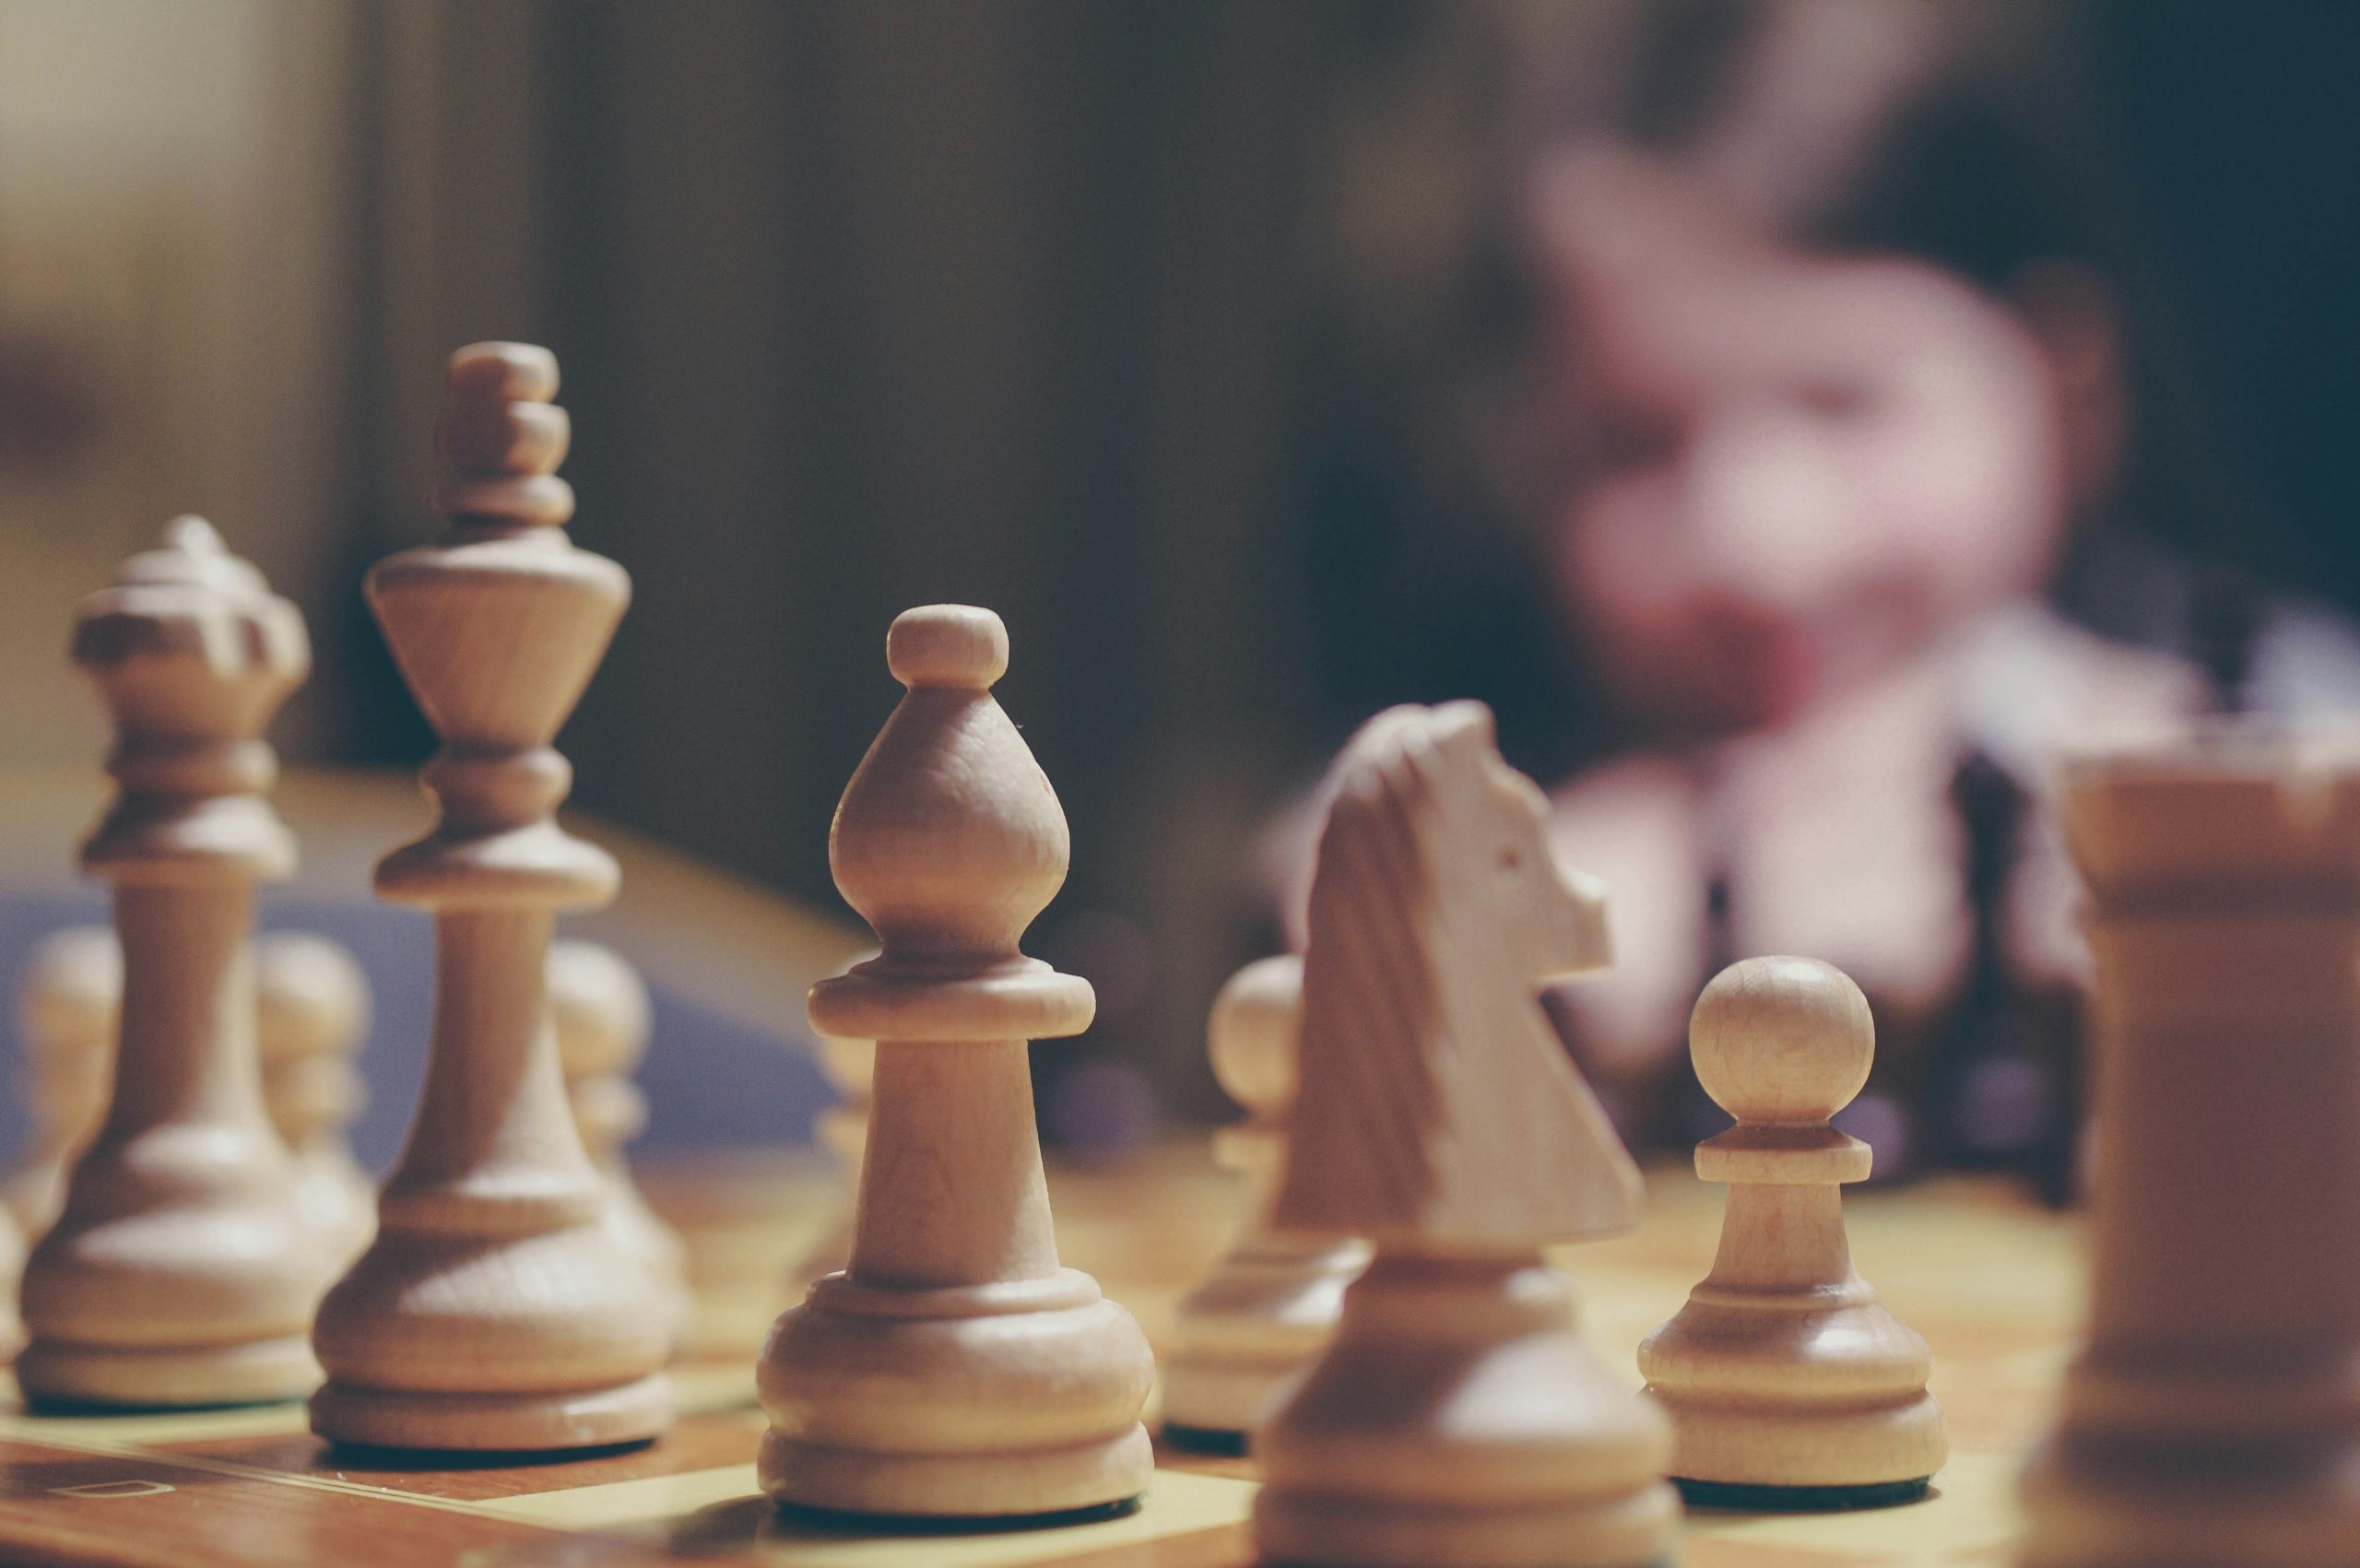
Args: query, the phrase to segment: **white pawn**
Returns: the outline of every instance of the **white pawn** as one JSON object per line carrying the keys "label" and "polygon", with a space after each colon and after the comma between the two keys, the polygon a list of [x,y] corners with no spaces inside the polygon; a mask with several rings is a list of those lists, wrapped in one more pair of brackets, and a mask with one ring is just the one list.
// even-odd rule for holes
{"label": "white pawn", "polygon": [[687,1280],[685,1256],[679,1237],[651,1209],[632,1178],[622,1149],[645,1126],[647,1102],[630,1076],[646,1053],[652,1027],[652,1008],[646,986],[637,971],[617,952],[593,941],[569,940],[553,943],[549,958],[549,992],[559,1054],[576,1125],[585,1150],[607,1185],[606,1227],[631,1256],[642,1262],[665,1300],[678,1346],[687,1339],[693,1305]]}
{"label": "white pawn", "polygon": [[256,943],[257,1024],[266,1108],[295,1164],[296,1199],[302,1221],[317,1243],[326,1279],[333,1279],[364,1249],[375,1232],[375,1185],[354,1157],[346,1133],[366,1102],[366,1090],[352,1064],[368,1029],[372,1003],[366,978],[349,951],[329,938],[304,932],[280,931],[263,936]]}
{"label": "white pawn", "polygon": [[[840,1184],[836,1212],[825,1231],[790,1268],[787,1282],[794,1299],[799,1300],[819,1279],[846,1267],[851,1260],[858,1193],[858,1180],[867,1144],[876,1068],[876,1043],[814,1032],[818,1060],[823,1075],[841,1098],[838,1103],[822,1112],[815,1126],[815,1138],[835,1160]],[[879,956],[872,949],[855,961],[856,964]]]}
{"label": "white pawn", "polygon": [[1926,1343],[1883,1307],[1852,1265],[1841,1208],[1841,1185],[1870,1174],[1870,1149],[1827,1125],[1865,1084],[1873,1055],[1873,1024],[1866,998],[1842,972],[1812,959],[1764,956],[1729,966],[1703,990],[1690,1023],[1692,1057],[1702,1086],[1739,1124],[1696,1149],[1698,1175],[1729,1188],[1717,1258],[1685,1306],[1641,1345],[1638,1366],[1675,1428],[1674,1476],[1691,1503],[1746,1508],[1846,1508],[1902,1501],[1922,1492],[1947,1456],[1942,1413],[1925,1387],[1931,1362]]}
{"label": "white pawn", "polygon": [[1298,955],[1265,957],[1240,969],[1222,987],[1209,1016],[1208,1039],[1211,1064],[1223,1090],[1247,1109],[1247,1119],[1214,1133],[1215,1159],[1248,1182],[1249,1219],[1243,1237],[1179,1306],[1164,1374],[1163,1413],[1167,1436],[1195,1446],[1238,1450],[1284,1385],[1327,1347],[1340,1314],[1345,1289],[1366,1266],[1369,1248],[1363,1241],[1286,1233],[1273,1229],[1270,1213],[1285,1156],[1287,1119],[1298,1089],[1304,965]]}
{"label": "white pawn", "polygon": [[112,929],[105,926],[77,926],[59,930],[41,939],[26,961],[19,978],[18,1018],[25,1055],[25,1097],[33,1120],[31,1147],[0,1188],[0,1197],[29,1242],[45,1233],[62,1206],[67,1172],[98,1128],[111,1091],[122,987],[122,953]]}

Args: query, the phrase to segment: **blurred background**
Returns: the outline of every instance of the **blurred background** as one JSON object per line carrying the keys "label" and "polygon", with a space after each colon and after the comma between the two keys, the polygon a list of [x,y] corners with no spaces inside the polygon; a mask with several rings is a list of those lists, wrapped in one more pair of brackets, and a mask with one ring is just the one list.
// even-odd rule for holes
{"label": "blurred background", "polygon": [[1204,1007],[1226,973],[1283,937],[1309,862],[1304,793],[1351,725],[1387,702],[1473,695],[1494,705],[1506,754],[1553,791],[1566,852],[1614,883],[1625,977],[1558,1014],[1634,1136],[1679,1136],[1693,1109],[1674,1045],[1693,987],[1719,958],[1776,945],[1846,962],[1877,999],[1892,1060],[1882,1147],[2058,1169],[2077,1079],[2070,901],[2041,828],[2041,759],[2118,721],[2360,703],[2355,467],[2360,7],[2158,0],[1740,0],[1460,5],[1450,0],[773,4],[767,0],[0,0],[0,760],[95,764],[103,719],[62,657],[73,606],[175,512],[203,512],[310,617],[320,666],[275,732],[290,760],[413,768],[430,747],[360,599],[364,567],[431,532],[424,502],[443,356],[485,336],[546,342],[564,367],[580,541],[630,568],[638,597],[563,745],[583,808],[825,910],[831,808],[892,701],[882,631],[899,608],[949,598],[998,608],[1014,643],[1002,697],[1057,787],[1074,828],[1073,878],[1028,946],[1099,986],[1100,1025],[1043,1064],[1050,1130],[1086,1143],[1223,1114],[1202,1056]]}

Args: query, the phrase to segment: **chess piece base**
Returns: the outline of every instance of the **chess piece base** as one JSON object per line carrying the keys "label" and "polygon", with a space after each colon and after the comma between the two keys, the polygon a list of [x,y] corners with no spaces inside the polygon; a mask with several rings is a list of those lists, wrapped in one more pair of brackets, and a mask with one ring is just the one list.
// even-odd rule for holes
{"label": "chess piece base", "polygon": [[842,1273],[821,1279],[807,1302],[780,1317],[757,1365],[761,1401],[773,1427],[763,1441],[757,1471],[765,1491],[785,1503],[840,1513],[922,1517],[1041,1515],[1115,1503],[1145,1492],[1154,1468],[1150,1443],[1137,1417],[1152,1383],[1152,1356],[1136,1322],[1084,1273],[1064,1268],[1051,1277],[962,1287],[892,1289],[858,1284]]}
{"label": "chess piece base", "polygon": [[1675,1477],[1674,1484],[1688,1507],[1746,1512],[1834,1513],[1878,1509],[1917,1502],[1929,1493],[1931,1476],[1908,1480],[1859,1486],[1794,1487],[1712,1482]]}
{"label": "chess piece base", "polygon": [[1266,1480],[1254,1515],[1257,1544],[1266,1562],[1390,1568],[1641,1568],[1670,1557],[1681,1508],[1665,1474],[1672,1446],[1667,1420],[1612,1373],[1576,1334],[1569,1286],[1532,1252],[1505,1256],[1420,1255],[1380,1248],[1367,1272],[1345,1294],[1343,1316],[1331,1349],[1256,1435]]}
{"label": "chess piece base", "polygon": [[1897,1485],[1923,1487],[1948,1456],[1945,1423],[1937,1401],[1922,1391],[1898,1403],[1846,1408],[1744,1409],[1730,1403],[1693,1403],[1653,1390],[1672,1422],[1675,1440],[1671,1473],[1678,1480],[1748,1489],[1803,1491],[1882,1489]]}
{"label": "chess piece base", "polygon": [[331,1442],[362,1447],[415,1451],[550,1452],[622,1444],[654,1439],[670,1425],[674,1396],[667,1377],[655,1373],[610,1388],[510,1394],[438,1394],[381,1390],[328,1383],[312,1397],[310,1414],[313,1432]]}
{"label": "chess piece base", "polygon": [[1163,1413],[1168,1432],[1196,1432],[1241,1443],[1332,1338],[1345,1290],[1367,1265],[1368,1248],[1358,1241],[1306,1245],[1265,1237],[1234,1252],[1180,1305],[1174,1331],[1174,1348],[1164,1362]]}
{"label": "chess piece base", "polygon": [[1154,1469],[1151,1444],[1144,1427],[1136,1422],[1124,1433],[1063,1449],[963,1455],[890,1454],[821,1446],[793,1441],[774,1430],[763,1435],[757,1466],[764,1490],[782,1503],[823,1512],[892,1518],[993,1519],[1074,1515],[1093,1517],[1127,1510],[1146,1491]]}
{"label": "chess piece base", "polygon": [[95,1407],[125,1409],[186,1409],[277,1402],[300,1398],[318,1385],[322,1373],[305,1336],[296,1335],[231,1345],[130,1348],[84,1345],[37,1338],[25,1348],[16,1362],[18,1381],[27,1401],[39,1408]]}
{"label": "chess piece base", "polygon": [[2330,1443],[2297,1438],[2277,1444],[2088,1442],[2055,1436],[2034,1452],[2023,1477],[2023,1500],[2030,1523],[2017,1568],[2201,1568],[2232,1562],[2243,1568],[2342,1568],[2352,1562],[2360,1534],[2360,1441],[2348,1433]]}

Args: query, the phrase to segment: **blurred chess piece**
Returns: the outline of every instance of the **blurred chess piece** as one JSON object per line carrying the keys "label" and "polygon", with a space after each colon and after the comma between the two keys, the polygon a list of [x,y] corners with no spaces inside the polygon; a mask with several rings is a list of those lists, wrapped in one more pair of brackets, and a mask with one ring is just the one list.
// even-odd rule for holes
{"label": "blurred chess piece", "polygon": [[0,1364],[11,1363],[24,1343],[23,1325],[18,1308],[18,1290],[26,1256],[26,1241],[13,1214],[4,1207],[0,1207]]}
{"label": "blurred chess piece", "polygon": [[[814,1033],[821,1073],[840,1096],[839,1102],[820,1114],[814,1134],[835,1161],[839,1185],[838,1212],[817,1241],[791,1267],[787,1280],[794,1299],[799,1301],[817,1279],[848,1267],[851,1257],[861,1172],[867,1142],[875,1074],[875,1042]],[[873,949],[854,960],[847,970],[879,956]]]}
{"label": "blurred chess piece", "polygon": [[667,1304],[676,1346],[687,1344],[693,1313],[681,1240],[646,1204],[622,1152],[646,1124],[646,1100],[631,1077],[646,1054],[652,1028],[652,1006],[644,982],[635,968],[613,949],[588,940],[564,940],[552,945],[549,957],[549,994],[559,1054],[575,1120],[585,1149],[608,1187],[607,1226],[627,1251],[643,1264]]}
{"label": "blurred chess piece", "polygon": [[548,1002],[549,956],[557,913],[610,902],[620,878],[612,856],[565,831],[556,819],[572,769],[552,743],[602,658],[631,596],[627,572],[567,537],[573,492],[556,473],[571,438],[553,356],[531,345],[482,342],[451,356],[438,439],[440,537],[382,560],[367,575],[366,595],[407,683],[442,743],[420,773],[439,809],[431,831],[380,860],[373,881],[380,899],[431,912],[435,931],[434,1010],[425,1081],[407,1145],[380,1193],[378,1235],[321,1304],[313,1337],[329,1377],[310,1404],[313,1430],[334,1442],[402,1449],[543,1452],[651,1440],[672,1421],[669,1306],[607,1227],[608,1190],[584,1148],[569,1106]]}
{"label": "blurred chess piece", "polygon": [[1225,984],[1212,1006],[1208,1030],[1210,1060],[1222,1089],[1247,1109],[1247,1120],[1215,1131],[1214,1157],[1245,1180],[1248,1217],[1243,1237],[1179,1306],[1163,1370],[1165,1435],[1189,1445],[1233,1451],[1240,1448],[1282,1387],[1326,1348],[1335,1330],[1346,1287],[1365,1268],[1369,1249],[1363,1240],[1292,1234],[1273,1229],[1270,1213],[1285,1159],[1288,1115],[1298,1091],[1303,962],[1298,955],[1278,955],[1247,964]]}
{"label": "blurred chess piece", "polygon": [[197,517],[168,524],[159,548],[128,560],[114,584],[78,607],[72,655],[105,695],[119,732],[109,764],[118,794],[80,855],[84,869],[111,882],[124,970],[119,1052],[109,1114],[69,1176],[64,1208],[26,1264],[22,1309],[30,1338],[18,1362],[18,1384],[34,1402],[179,1407],[280,1399],[301,1396],[319,1376],[305,1337],[321,1274],[294,1204],[291,1161],[265,1113],[255,1028],[253,925],[255,883],[291,872],[296,845],[265,796],[277,768],[261,731],[310,666],[302,619]]}
{"label": "blurred chess piece", "polygon": [[92,925],[64,928],[41,939],[28,957],[18,982],[20,1037],[25,1050],[23,1093],[32,1122],[30,1145],[0,1193],[29,1244],[46,1232],[63,1203],[67,1173],[98,1129],[111,1093],[122,989],[122,950],[112,927]]}
{"label": "blurred chess piece", "polygon": [[2096,1161],[2086,1339],[2067,1370],[2057,1424],[2024,1469],[2023,1568],[2141,1568],[2162,1563],[2315,1568],[2360,1562],[2360,759],[2348,734],[2313,737],[2233,725],[2151,749],[2079,764],[2063,780],[2066,837],[2088,890],[2086,926],[2095,964]]}
{"label": "blurred chess piece", "polygon": [[1300,1078],[1276,1220],[1282,1228],[1371,1238],[1373,1261],[1348,1291],[1330,1347],[1252,1436],[1265,1482],[1255,1502],[1254,1539],[1264,1562],[1375,1568],[1642,1568],[1669,1560],[1679,1530],[1679,1500],[1667,1481],[1670,1424],[1593,1352],[1576,1329],[1569,1285],[1542,1257],[1543,1245],[1630,1228],[1643,1195],[1638,1173],[1541,1010],[1540,989],[1555,975],[1602,967],[1609,956],[1603,889],[1553,860],[1540,789],[1499,759],[1488,709],[1460,702],[1386,712],[1365,725],[1339,757],[1309,902]]}
{"label": "blurred chess piece", "polygon": [[1699,1082],[1738,1124],[1696,1148],[1698,1177],[1727,1185],[1725,1220],[1714,1268],[1676,1315],[1646,1338],[1637,1358],[1650,1392],[1671,1418],[1676,1443],[1672,1470],[1691,1503],[1739,1508],[1837,1509],[1890,1504],[1921,1494],[1947,1455],[1942,1414],[1925,1386],[1932,1365],[1927,1343],[1893,1315],[1853,1267],[1842,1209],[1841,1185],[1868,1177],[1870,1148],[1827,1125],[1866,1084],[1873,1056],[1874,1029],[1867,999],[1842,972],[1812,959],[1762,956],[1729,966],[1704,988],[1692,1017],[1690,1046]]}
{"label": "blurred chess piece", "polygon": [[256,944],[258,1028],[267,1112],[296,1162],[296,1205],[320,1250],[325,1280],[335,1279],[374,1235],[376,1194],[374,1183],[354,1158],[347,1133],[366,1103],[366,1088],[353,1063],[367,1033],[372,1006],[367,979],[348,949],[325,937],[296,930],[266,934]]}
{"label": "blurred chess piece", "polygon": [[851,1264],[780,1317],[757,1365],[759,1393],[771,1424],[759,1451],[758,1479],[774,1498],[810,1508],[915,1517],[1049,1515],[1124,1507],[1146,1491],[1154,1460],[1139,1413],[1152,1385],[1152,1353],[1136,1322],[1085,1273],[1059,1265],[1039,1146],[1026,1043],[1080,1033],[1095,1009],[1089,984],[1020,953],[1021,936],[1063,884],[1070,851],[1066,821],[1051,784],[989,690],[1008,667],[1007,631],[996,614],[965,606],[929,606],[899,616],[887,636],[888,666],[907,690],[845,789],[831,832],[830,860],[839,889],[879,935],[881,956],[812,990],[809,1022],[821,1034],[877,1041],[873,1110]]}

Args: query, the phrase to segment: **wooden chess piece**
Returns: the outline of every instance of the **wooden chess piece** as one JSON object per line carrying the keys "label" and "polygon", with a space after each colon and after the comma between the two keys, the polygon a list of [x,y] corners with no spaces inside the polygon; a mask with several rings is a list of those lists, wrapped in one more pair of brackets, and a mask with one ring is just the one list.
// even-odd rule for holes
{"label": "wooden chess piece", "polygon": [[24,1097],[33,1120],[30,1147],[0,1189],[0,1196],[29,1244],[47,1232],[63,1204],[67,1173],[98,1128],[111,1095],[122,989],[122,950],[111,926],[75,926],[53,932],[35,946],[23,966],[18,982],[18,1021],[25,1055]]}
{"label": "wooden chess piece", "polygon": [[374,882],[382,899],[431,910],[437,937],[434,1010],[425,1085],[406,1148],[380,1194],[378,1235],[322,1304],[313,1338],[329,1377],[311,1404],[313,1430],[335,1442],[406,1449],[544,1451],[648,1440],[670,1423],[669,1325],[654,1286],[605,1227],[607,1194],[571,1117],[548,1002],[548,957],[557,911],[608,903],[620,879],[614,859],[556,824],[572,770],[550,743],[600,660],[629,598],[629,578],[617,564],[570,544],[571,489],[554,473],[569,440],[552,356],[528,345],[477,344],[452,356],[441,436],[442,538],[381,561],[367,578],[368,597],[410,690],[444,744],[420,775],[441,808],[432,831],[380,862]]}
{"label": "wooden chess piece", "polygon": [[277,768],[261,730],[310,667],[302,619],[201,520],[185,516],[167,525],[160,548],[131,559],[113,585],[78,607],[72,656],[98,683],[117,719],[116,799],[80,855],[84,869],[111,881],[123,969],[119,1055],[108,1116],[69,1175],[64,1208],[26,1264],[22,1309],[30,1338],[17,1368],[26,1396],[38,1402],[171,1407],[273,1400],[301,1396],[319,1376],[304,1336],[320,1278],[294,1207],[289,1159],[266,1118],[256,1042],[252,934],[255,882],[291,872],[296,845],[264,797]]}
{"label": "wooden chess piece", "polygon": [[26,1258],[26,1239],[12,1212],[0,1206],[0,1365],[12,1362],[24,1344],[24,1328],[18,1306],[18,1286]]}
{"label": "wooden chess piece", "polygon": [[1063,883],[1069,852],[1066,821],[1050,784],[989,689],[1007,668],[1007,632],[996,614],[962,606],[931,606],[902,614],[888,635],[888,666],[908,690],[846,787],[830,836],[831,863],[840,890],[878,933],[882,955],[813,988],[809,1021],[822,1035],[876,1041],[874,1098],[851,1264],[780,1317],[757,1365],[761,1399],[772,1423],[758,1458],[761,1484],[778,1499],[813,1508],[897,1516],[1008,1517],[1124,1507],[1143,1493],[1153,1469],[1150,1441],[1139,1417],[1152,1383],[1152,1355],[1137,1323],[1084,1273],[1059,1266],[1034,1120],[1026,1042],[1077,1034],[1092,1021],[1094,999],[1088,984],[1020,954],[1018,938]]}
{"label": "wooden chess piece", "polygon": [[353,1156],[347,1131],[365,1104],[366,1090],[353,1062],[368,1027],[371,1001],[366,977],[348,950],[326,937],[298,931],[277,931],[263,936],[256,944],[258,1024],[266,1108],[295,1162],[296,1203],[321,1260],[324,1283],[339,1276],[374,1235],[376,1186]]}
{"label": "wooden chess piece", "polygon": [[2093,1272],[2086,1340],[2068,1370],[2059,1422],[2024,1470],[2023,1568],[2125,1568],[2202,1563],[2253,1568],[2326,1568],[2360,1560],[2360,747],[2341,738],[2230,725],[2162,747],[2077,764],[2063,780],[2065,833],[2088,890],[2086,924],[2096,965],[2096,1177],[2090,1238]]}
{"label": "wooden chess piece", "polygon": [[1841,1206],[1841,1185],[1870,1175],[1871,1149],[1827,1124],[1866,1084],[1873,1055],[1873,1023],[1866,998],[1842,972],[1813,959],[1763,956],[1729,965],[1704,988],[1691,1019],[1691,1054],[1701,1086],[1738,1124],[1696,1148],[1698,1176],[1729,1186],[1715,1267],[1678,1314],[1642,1342],[1638,1367],[1674,1426],[1673,1474],[1690,1503],[1747,1509],[1845,1509],[1902,1502],[1921,1494],[1947,1454],[1942,1412],[1925,1386],[1932,1362],[1925,1341],[1893,1316],[1853,1267]]}
{"label": "wooden chess piece", "polygon": [[1248,1110],[1248,1120],[1215,1131],[1215,1158],[1248,1183],[1248,1220],[1245,1235],[1179,1306],[1163,1373],[1165,1437],[1190,1446],[1237,1453],[1283,1387],[1326,1349],[1339,1318],[1345,1289],[1366,1267],[1369,1247],[1362,1240],[1280,1232],[1268,1221],[1286,1150],[1286,1123],[1299,1083],[1297,1056],[1302,1011],[1302,959],[1291,954],[1266,958],[1245,966],[1225,984],[1212,1006],[1208,1031],[1211,1064],[1223,1089]]}
{"label": "wooden chess piece", "polygon": [[622,1150],[643,1128],[647,1116],[646,1099],[630,1076],[645,1055],[652,1030],[652,1006],[645,984],[635,968],[613,949],[594,942],[568,939],[553,944],[549,957],[549,992],[559,1055],[576,1126],[586,1151],[607,1187],[606,1224],[624,1248],[644,1268],[666,1305],[676,1348],[686,1342],[693,1312],[681,1239],[651,1209],[632,1177]]}
{"label": "wooden chess piece", "polygon": [[[865,1161],[874,1084],[876,1051],[873,1041],[841,1038],[815,1032],[816,1054],[823,1075],[840,1096],[839,1102],[822,1112],[815,1123],[815,1138],[833,1157],[840,1173],[841,1196],[837,1216],[789,1271],[788,1284],[797,1300],[820,1279],[846,1267],[850,1262],[857,1204],[859,1173]],[[853,967],[879,955],[871,953],[855,961]]]}
{"label": "wooden chess piece", "polygon": [[1275,1220],[1283,1228],[1370,1237],[1374,1260],[1348,1291],[1332,1346],[1253,1437],[1266,1482],[1255,1503],[1254,1536],[1264,1562],[1394,1568],[1633,1568],[1669,1558],[1680,1506],[1664,1477],[1671,1448],[1668,1422],[1588,1350],[1575,1330],[1569,1284],[1542,1260],[1542,1244],[1629,1228],[1642,1198],[1638,1173],[1541,1011],[1544,981],[1608,961],[1602,889],[1552,860],[1543,796],[1498,758],[1488,709],[1464,702],[1390,711],[1366,724],[1339,759],[1311,895],[1304,976],[1301,1079]]}

